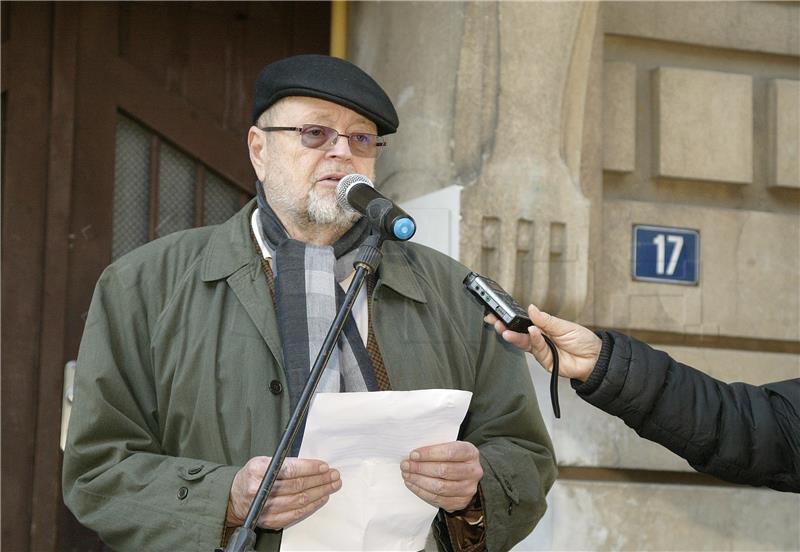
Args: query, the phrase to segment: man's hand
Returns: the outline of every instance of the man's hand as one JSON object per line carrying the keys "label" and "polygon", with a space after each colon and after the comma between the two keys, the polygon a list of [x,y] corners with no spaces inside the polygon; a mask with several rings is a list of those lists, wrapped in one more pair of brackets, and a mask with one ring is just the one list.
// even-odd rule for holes
{"label": "man's hand", "polygon": [[471,501],[477,491],[477,486],[483,475],[479,459],[479,451],[472,443],[461,441],[448,443],[419,448],[411,452],[409,458],[401,463],[401,471],[407,487],[418,496],[430,504],[443,509],[449,513],[465,508]]}
{"label": "man's hand", "polygon": [[527,335],[509,330],[492,313],[486,316],[485,321],[493,325],[496,331],[508,342],[526,352],[532,353],[536,359],[548,372],[552,371],[553,361],[551,352],[544,339],[542,333],[546,334],[557,346],[559,357],[559,375],[586,382],[597,361],[602,345],[602,340],[589,329],[569,321],[563,320],[541,311],[535,305],[529,305],[528,314],[535,326],[529,327]]}
{"label": "man's hand", "polygon": [[[329,496],[341,488],[340,474],[322,461],[309,459],[287,458],[280,471],[257,522],[258,527],[270,529],[282,529],[307,517],[323,506],[328,500]],[[235,475],[230,492],[226,517],[226,526],[241,526],[244,522],[250,505],[270,462],[270,457],[259,456],[251,459]]]}

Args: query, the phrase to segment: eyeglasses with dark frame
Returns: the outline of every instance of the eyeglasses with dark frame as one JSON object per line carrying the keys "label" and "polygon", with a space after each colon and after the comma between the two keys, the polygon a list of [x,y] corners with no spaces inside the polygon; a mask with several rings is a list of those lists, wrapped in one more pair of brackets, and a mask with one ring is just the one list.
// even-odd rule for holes
{"label": "eyeglasses with dark frame", "polygon": [[284,126],[259,128],[264,132],[284,131],[294,131],[300,134],[302,145],[309,148],[327,151],[333,148],[340,136],[348,139],[349,148],[353,154],[360,157],[377,158],[382,148],[387,145],[385,139],[374,134],[362,133],[343,134],[332,128],[314,124],[306,124],[300,127],[292,127]]}

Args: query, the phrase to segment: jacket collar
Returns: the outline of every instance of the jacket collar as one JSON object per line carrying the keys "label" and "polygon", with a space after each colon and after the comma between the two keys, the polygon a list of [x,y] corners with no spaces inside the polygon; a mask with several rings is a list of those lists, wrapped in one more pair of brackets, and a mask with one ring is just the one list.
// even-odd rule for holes
{"label": "jacket collar", "polygon": [[201,272],[201,278],[205,282],[224,279],[231,275],[257,258],[250,234],[250,215],[255,207],[255,200],[251,200],[235,215],[217,227],[211,234],[206,250]]}
{"label": "jacket collar", "polygon": [[[237,213],[227,221],[216,228],[210,236],[202,267],[201,277],[204,282],[225,279],[243,267],[258,260],[250,234],[250,220],[255,204],[255,200],[251,200]],[[403,246],[392,242],[385,242],[383,248],[384,255],[379,271],[379,285],[385,285],[401,295],[418,302],[425,303],[426,299],[419,284],[417,275],[412,270]]]}

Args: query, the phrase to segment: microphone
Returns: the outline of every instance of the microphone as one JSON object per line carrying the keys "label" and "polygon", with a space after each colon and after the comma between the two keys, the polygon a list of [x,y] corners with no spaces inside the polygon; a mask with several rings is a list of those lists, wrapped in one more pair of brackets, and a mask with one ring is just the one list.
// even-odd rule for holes
{"label": "microphone", "polygon": [[402,241],[406,241],[414,235],[416,228],[413,218],[400,208],[392,201],[374,189],[373,183],[365,176],[354,172],[342,178],[339,182],[336,189],[337,200],[340,206],[347,211],[359,213],[367,217],[373,227],[378,228],[385,238]]}

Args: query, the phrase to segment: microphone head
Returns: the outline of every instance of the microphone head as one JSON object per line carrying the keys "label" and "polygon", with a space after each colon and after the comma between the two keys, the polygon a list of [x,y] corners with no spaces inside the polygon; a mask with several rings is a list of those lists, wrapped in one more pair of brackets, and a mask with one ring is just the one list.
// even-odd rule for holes
{"label": "microphone head", "polygon": [[358,173],[352,173],[342,178],[337,185],[336,192],[337,202],[345,211],[357,213],[358,211],[350,205],[347,198],[350,190],[355,186],[361,184],[367,185],[374,188],[372,181],[367,177]]}

